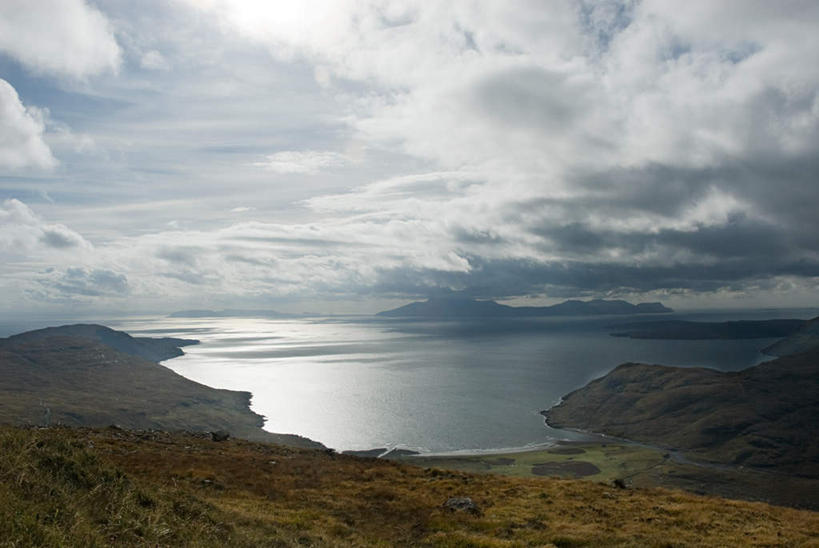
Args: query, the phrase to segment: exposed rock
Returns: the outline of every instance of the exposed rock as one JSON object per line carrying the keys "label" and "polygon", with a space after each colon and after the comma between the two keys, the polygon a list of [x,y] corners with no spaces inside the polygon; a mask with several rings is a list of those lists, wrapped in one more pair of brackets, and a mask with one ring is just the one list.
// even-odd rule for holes
{"label": "exposed rock", "polygon": [[230,434],[227,432],[222,430],[219,430],[211,432],[211,437],[212,441],[219,442],[227,441],[230,437]]}
{"label": "exposed rock", "polygon": [[618,488],[621,489],[628,489],[630,486],[629,482],[627,482],[627,480],[620,478],[615,478],[612,482],[613,486]]}
{"label": "exposed rock", "polygon": [[470,497],[450,497],[442,506],[452,511],[463,511],[475,514],[479,514],[481,509],[474,503]]}

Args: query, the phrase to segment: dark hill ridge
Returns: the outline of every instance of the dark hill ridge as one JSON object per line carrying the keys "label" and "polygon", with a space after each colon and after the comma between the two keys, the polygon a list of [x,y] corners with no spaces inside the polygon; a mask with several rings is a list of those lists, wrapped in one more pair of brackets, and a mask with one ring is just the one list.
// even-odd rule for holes
{"label": "dark hill ridge", "polygon": [[783,472],[817,478],[819,474],[819,363],[819,351],[779,358],[739,372],[721,372],[709,369],[671,367],[630,363],[621,365],[605,376],[566,396],[562,402],[544,413],[549,426],[581,429],[682,450],[692,457],[721,463],[770,468]]}
{"label": "dark hill ridge", "polygon": [[446,319],[453,318],[535,317],[540,316],[616,315],[673,312],[660,303],[641,303],[636,305],[620,300],[604,300],[600,299],[588,301],[570,300],[553,306],[537,307],[514,307],[500,304],[490,300],[477,300],[459,297],[439,297],[420,302],[415,302],[390,310],[379,312],[377,316],[388,317],[422,317]]}
{"label": "dark hill ridge", "polygon": [[618,331],[610,334],[616,337],[625,337],[637,339],[696,340],[705,339],[744,339],[786,337],[799,331],[808,322],[797,319],[775,319],[773,320],[750,320],[715,322],[699,322],[678,320],[622,324],[616,326]]}
{"label": "dark hill ridge", "polygon": [[764,353],[774,356],[785,356],[819,349],[819,317],[806,321],[800,329],[784,339],[773,344],[763,349]]}
{"label": "dark hill ridge", "polygon": [[13,343],[20,343],[38,341],[57,336],[66,337],[80,337],[106,345],[120,352],[145,359],[153,362],[157,362],[183,355],[182,347],[196,344],[200,341],[191,339],[134,337],[122,331],[117,331],[101,325],[91,324],[75,324],[56,327],[51,327],[27,332],[9,337],[8,342]]}
{"label": "dark hill ridge", "polygon": [[262,430],[265,418],[249,410],[250,393],[210,388],[185,378],[155,362],[183,354],[178,346],[197,342],[192,340],[135,338],[100,325],[71,325],[28,332],[0,340],[0,423],[21,424],[61,423],[72,426],[104,426],[116,424],[125,428],[202,431],[224,430],[243,438],[301,446],[321,447],[318,443],[293,435],[272,434]]}

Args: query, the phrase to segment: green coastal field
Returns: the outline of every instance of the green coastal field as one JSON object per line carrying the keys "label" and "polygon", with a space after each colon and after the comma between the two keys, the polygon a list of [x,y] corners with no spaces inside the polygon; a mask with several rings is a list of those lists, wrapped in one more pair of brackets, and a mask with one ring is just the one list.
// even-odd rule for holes
{"label": "green coastal field", "polygon": [[578,479],[608,484],[616,483],[624,487],[659,487],[683,489],[695,493],[766,502],[790,506],[818,509],[819,503],[814,495],[819,491],[819,480],[739,467],[733,467],[704,462],[695,462],[683,459],[664,450],[643,445],[615,442],[607,443],[564,442],[553,447],[527,451],[472,455],[400,456],[395,459],[425,467],[520,477],[552,477]]}

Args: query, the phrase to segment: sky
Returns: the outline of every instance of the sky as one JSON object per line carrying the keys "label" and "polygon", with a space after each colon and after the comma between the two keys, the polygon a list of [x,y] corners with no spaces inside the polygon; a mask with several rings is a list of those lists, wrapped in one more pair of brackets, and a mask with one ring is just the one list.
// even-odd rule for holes
{"label": "sky", "polygon": [[568,298],[623,298],[636,302],[658,300],[676,307],[819,306],[819,3],[810,0],[632,1],[301,0],[297,2],[254,0],[3,0],[0,4],[0,315],[163,313],[185,308],[270,308],[288,311],[371,312],[420,298],[451,293],[518,304],[548,304]]}

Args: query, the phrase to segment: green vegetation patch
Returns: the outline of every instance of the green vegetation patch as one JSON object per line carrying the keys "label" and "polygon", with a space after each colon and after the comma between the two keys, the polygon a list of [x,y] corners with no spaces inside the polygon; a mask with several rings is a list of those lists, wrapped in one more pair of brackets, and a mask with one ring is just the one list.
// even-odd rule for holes
{"label": "green vegetation patch", "polygon": [[546,476],[573,478],[581,477],[598,481],[611,481],[618,478],[630,478],[662,464],[665,459],[663,453],[655,449],[625,444],[566,443],[549,449],[495,455],[411,457],[404,460],[422,465],[473,472],[486,472],[519,477]]}

